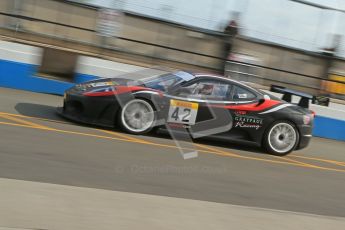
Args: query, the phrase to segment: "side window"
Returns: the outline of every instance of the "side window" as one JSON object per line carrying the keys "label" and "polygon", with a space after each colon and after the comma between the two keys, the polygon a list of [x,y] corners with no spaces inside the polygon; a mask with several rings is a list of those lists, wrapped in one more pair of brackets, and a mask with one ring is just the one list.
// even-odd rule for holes
{"label": "side window", "polygon": [[196,88],[198,85],[198,83],[193,83],[195,84],[180,87],[174,94],[175,95],[181,97],[190,97],[190,95],[191,95],[195,92]]}
{"label": "side window", "polygon": [[254,100],[256,97],[257,96],[248,90],[242,87],[235,85],[233,88],[231,95],[232,98],[230,99],[237,101],[243,101]]}
{"label": "side window", "polygon": [[221,99],[225,99],[227,96],[230,89],[231,88],[229,84],[227,84],[219,82],[203,82],[199,84],[194,94],[196,95],[205,96],[206,98]]}
{"label": "side window", "polygon": [[192,94],[194,95],[207,96],[211,96],[213,93],[215,85],[213,83],[207,82],[202,82],[204,83],[199,83],[194,93]]}
{"label": "side window", "polygon": [[216,100],[225,100],[228,96],[230,92],[231,88],[231,85],[222,82],[214,81],[200,81],[191,85],[183,87],[180,88],[177,94],[179,96],[187,96],[191,98],[202,98]]}

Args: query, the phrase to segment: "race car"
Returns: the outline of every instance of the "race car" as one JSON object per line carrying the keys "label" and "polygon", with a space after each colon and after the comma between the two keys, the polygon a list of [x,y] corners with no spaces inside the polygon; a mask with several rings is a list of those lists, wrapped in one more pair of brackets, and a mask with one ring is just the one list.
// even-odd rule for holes
{"label": "race car", "polygon": [[311,139],[314,115],[308,108],[308,96],[301,93],[289,90],[282,87],[272,87],[276,92],[283,93],[286,101],[293,95],[297,95],[302,97],[299,104],[290,103],[261,90],[251,87],[247,84],[225,77],[212,74],[183,71],[175,71],[138,80],[134,80],[123,78],[111,78],[95,80],[76,85],[65,92],[63,106],[57,109],[63,117],[75,121],[95,125],[110,127],[120,127],[123,131],[133,134],[143,134],[155,130],[164,129],[183,130],[189,133],[192,138],[208,137],[217,138],[262,146],[269,153],[280,156],[286,155],[294,150],[301,149],[307,146]]}

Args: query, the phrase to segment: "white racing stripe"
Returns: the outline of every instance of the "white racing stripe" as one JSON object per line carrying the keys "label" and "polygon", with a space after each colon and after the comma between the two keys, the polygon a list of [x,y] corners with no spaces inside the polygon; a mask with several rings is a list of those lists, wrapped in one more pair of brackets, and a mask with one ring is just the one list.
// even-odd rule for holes
{"label": "white racing stripe", "polygon": [[293,106],[293,104],[283,104],[281,105],[280,105],[269,110],[259,113],[260,114],[265,114],[277,111],[284,108],[291,106]]}
{"label": "white racing stripe", "polygon": [[137,78],[138,78],[138,74],[134,74],[138,71],[144,70],[145,68],[138,66],[121,63],[92,57],[86,56],[79,56],[76,68],[76,72],[81,74],[85,74],[93,76],[95,76],[103,78],[108,78],[119,77],[129,73],[133,73],[133,75]]}
{"label": "white racing stripe", "polygon": [[[255,102],[253,101],[224,101],[210,100],[206,100],[194,98],[188,98],[180,97],[164,94],[167,98],[180,100],[192,102],[204,103],[208,103],[225,104],[247,104]],[[144,93],[155,94],[159,94],[158,92],[152,91],[138,91],[132,94]]]}
{"label": "white racing stripe", "polygon": [[345,121],[345,110],[337,109],[331,107],[327,107],[318,105],[311,104],[310,107],[310,109],[316,113],[316,116],[320,116],[329,118],[336,119],[341,121]]}
{"label": "white racing stripe", "polygon": [[40,65],[42,56],[43,49],[38,47],[21,44],[17,43],[4,41],[0,41],[0,61],[4,60],[19,63],[21,63],[33,65]]}
{"label": "white racing stripe", "polygon": [[256,102],[254,101],[233,101],[211,100],[207,100],[196,98],[188,98],[175,96],[169,95],[164,95],[169,98],[181,100],[193,102],[206,103],[224,104],[248,104]]}
{"label": "white racing stripe", "polygon": [[132,93],[134,94],[145,93],[158,95],[159,93],[154,91],[150,91],[146,90],[148,91],[139,91]]}

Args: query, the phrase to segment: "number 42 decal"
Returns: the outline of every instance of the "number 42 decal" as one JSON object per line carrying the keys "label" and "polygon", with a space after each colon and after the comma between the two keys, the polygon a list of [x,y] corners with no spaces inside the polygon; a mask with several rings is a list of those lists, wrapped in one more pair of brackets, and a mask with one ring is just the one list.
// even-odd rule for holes
{"label": "number 42 decal", "polygon": [[175,100],[171,99],[173,100],[170,100],[170,105],[168,117],[168,122],[177,123],[179,123],[191,125],[195,124],[197,114],[198,110],[198,103],[194,103],[190,102]]}
{"label": "number 42 decal", "polygon": [[[186,108],[183,109],[183,114],[184,114],[181,120],[183,122],[189,122],[190,118],[191,110],[192,109]],[[174,111],[171,116],[171,118],[175,119],[175,121],[179,120],[179,113],[180,107],[176,107]]]}

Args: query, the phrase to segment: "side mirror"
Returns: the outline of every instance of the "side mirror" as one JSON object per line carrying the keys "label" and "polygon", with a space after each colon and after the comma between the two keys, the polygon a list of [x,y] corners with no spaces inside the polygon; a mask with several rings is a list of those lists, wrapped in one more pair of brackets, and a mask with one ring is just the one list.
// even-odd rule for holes
{"label": "side mirror", "polygon": [[256,106],[259,106],[265,102],[265,100],[266,99],[263,98],[259,99],[259,100]]}

